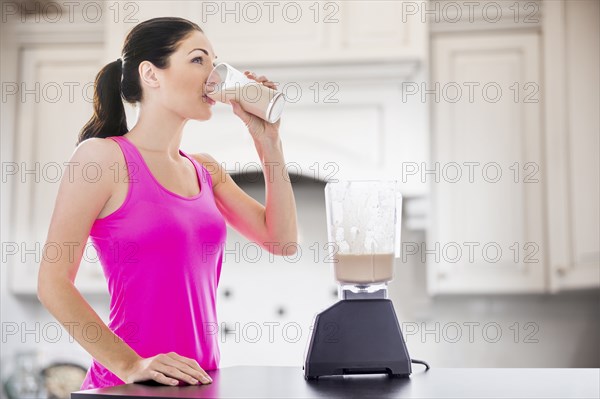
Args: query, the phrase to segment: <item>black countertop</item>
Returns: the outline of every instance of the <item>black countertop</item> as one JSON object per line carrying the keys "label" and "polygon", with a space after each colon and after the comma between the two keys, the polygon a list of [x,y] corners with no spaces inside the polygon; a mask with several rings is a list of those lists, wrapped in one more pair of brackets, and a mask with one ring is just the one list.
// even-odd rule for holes
{"label": "black countertop", "polygon": [[212,384],[193,386],[188,385],[175,387],[162,385],[130,384],[75,392],[71,394],[71,399],[111,399],[127,397],[144,398],[492,398],[600,398],[600,369],[507,369],[487,368],[469,369],[435,368],[425,371],[418,366],[413,367],[413,374],[408,378],[391,378],[382,374],[321,377],[317,380],[305,381],[302,367],[249,366],[235,366],[206,372],[213,378]]}

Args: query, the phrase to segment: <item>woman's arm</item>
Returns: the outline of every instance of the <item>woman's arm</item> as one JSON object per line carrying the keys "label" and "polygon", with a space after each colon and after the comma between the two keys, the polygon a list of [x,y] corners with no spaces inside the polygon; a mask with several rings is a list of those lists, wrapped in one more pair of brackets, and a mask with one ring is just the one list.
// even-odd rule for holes
{"label": "woman's arm", "polygon": [[[110,330],[77,289],[74,284],[91,226],[102,208],[111,195],[113,184],[109,167],[113,153],[107,140],[93,138],[79,144],[70,161],[74,166],[67,169],[61,181],[45,245],[51,244],[60,248],[62,256],[57,260],[42,259],[39,270],[37,295],[40,301],[46,308],[65,328],[68,332],[89,354],[121,379],[125,380],[128,368],[140,359],[137,353]],[[101,166],[102,176],[97,182],[87,179],[82,172],[85,165],[90,162],[95,162]]]}
{"label": "woman's arm", "polygon": [[261,204],[241,189],[221,165],[211,156],[205,153],[192,155],[197,161],[202,163],[211,174],[216,204],[227,223],[251,241],[255,242],[264,249],[276,255],[293,255],[296,251],[297,240],[296,213],[296,207],[293,193],[289,177],[284,166],[283,155],[281,143],[265,143],[255,142],[263,166],[266,188],[266,207]]}
{"label": "woman's arm", "polygon": [[290,179],[284,159],[282,141],[278,138],[275,139],[253,140],[262,164],[266,187],[265,204],[265,222],[268,236],[274,238],[276,242],[280,244],[284,255],[292,255],[296,253],[297,239],[297,217],[296,204]]}

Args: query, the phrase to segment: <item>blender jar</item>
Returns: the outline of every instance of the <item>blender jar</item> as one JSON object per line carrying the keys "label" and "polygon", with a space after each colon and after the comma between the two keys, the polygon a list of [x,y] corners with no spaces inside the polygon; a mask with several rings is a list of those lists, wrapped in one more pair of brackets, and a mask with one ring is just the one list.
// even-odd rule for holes
{"label": "blender jar", "polygon": [[368,286],[386,284],[394,278],[394,259],[400,256],[400,245],[402,198],[397,181],[357,180],[348,180],[327,183],[325,187],[326,212],[330,259],[333,263],[334,275],[338,283],[357,286],[364,291]]}

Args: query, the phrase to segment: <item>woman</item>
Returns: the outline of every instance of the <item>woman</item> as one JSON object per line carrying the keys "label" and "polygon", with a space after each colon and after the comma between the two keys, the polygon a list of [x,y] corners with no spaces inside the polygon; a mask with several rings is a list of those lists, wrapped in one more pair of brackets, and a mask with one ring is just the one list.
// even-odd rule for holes
{"label": "woman", "polygon": [[[41,301],[94,359],[81,388],[86,389],[150,380],[167,385],[211,383],[206,371],[218,368],[220,358],[215,299],[221,268],[227,223],[251,240],[276,255],[294,254],[297,237],[296,210],[292,188],[285,170],[282,146],[278,133],[280,122],[270,124],[244,111],[238,103],[231,101],[233,112],[243,121],[253,139],[261,161],[270,165],[264,169],[266,186],[266,208],[243,192],[214,158],[207,154],[187,154],[179,149],[185,123],[189,120],[209,120],[212,104],[203,95],[207,79],[216,58],[211,44],[199,26],[182,18],[157,18],[138,24],[126,37],[121,58],[105,66],[95,79],[94,116],[83,128],[68,171],[61,182],[47,240],[73,254],[53,263],[41,261],[37,293]],[[106,326],[73,285],[88,236],[92,238],[106,276],[110,295],[110,321]],[[139,118],[134,127],[128,132],[122,98],[139,106]],[[271,88],[277,87],[263,76],[257,77],[246,70],[247,76]]]}

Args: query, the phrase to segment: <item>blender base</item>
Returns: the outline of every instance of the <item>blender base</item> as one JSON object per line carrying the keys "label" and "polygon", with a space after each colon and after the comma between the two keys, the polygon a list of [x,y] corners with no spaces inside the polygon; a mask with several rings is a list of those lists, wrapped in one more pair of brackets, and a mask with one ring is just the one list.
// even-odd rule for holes
{"label": "blender base", "polygon": [[387,299],[355,299],[339,301],[316,316],[304,367],[305,380],[316,379],[321,376],[359,374],[387,374],[392,377],[408,377],[411,373],[411,362],[391,300]]}

